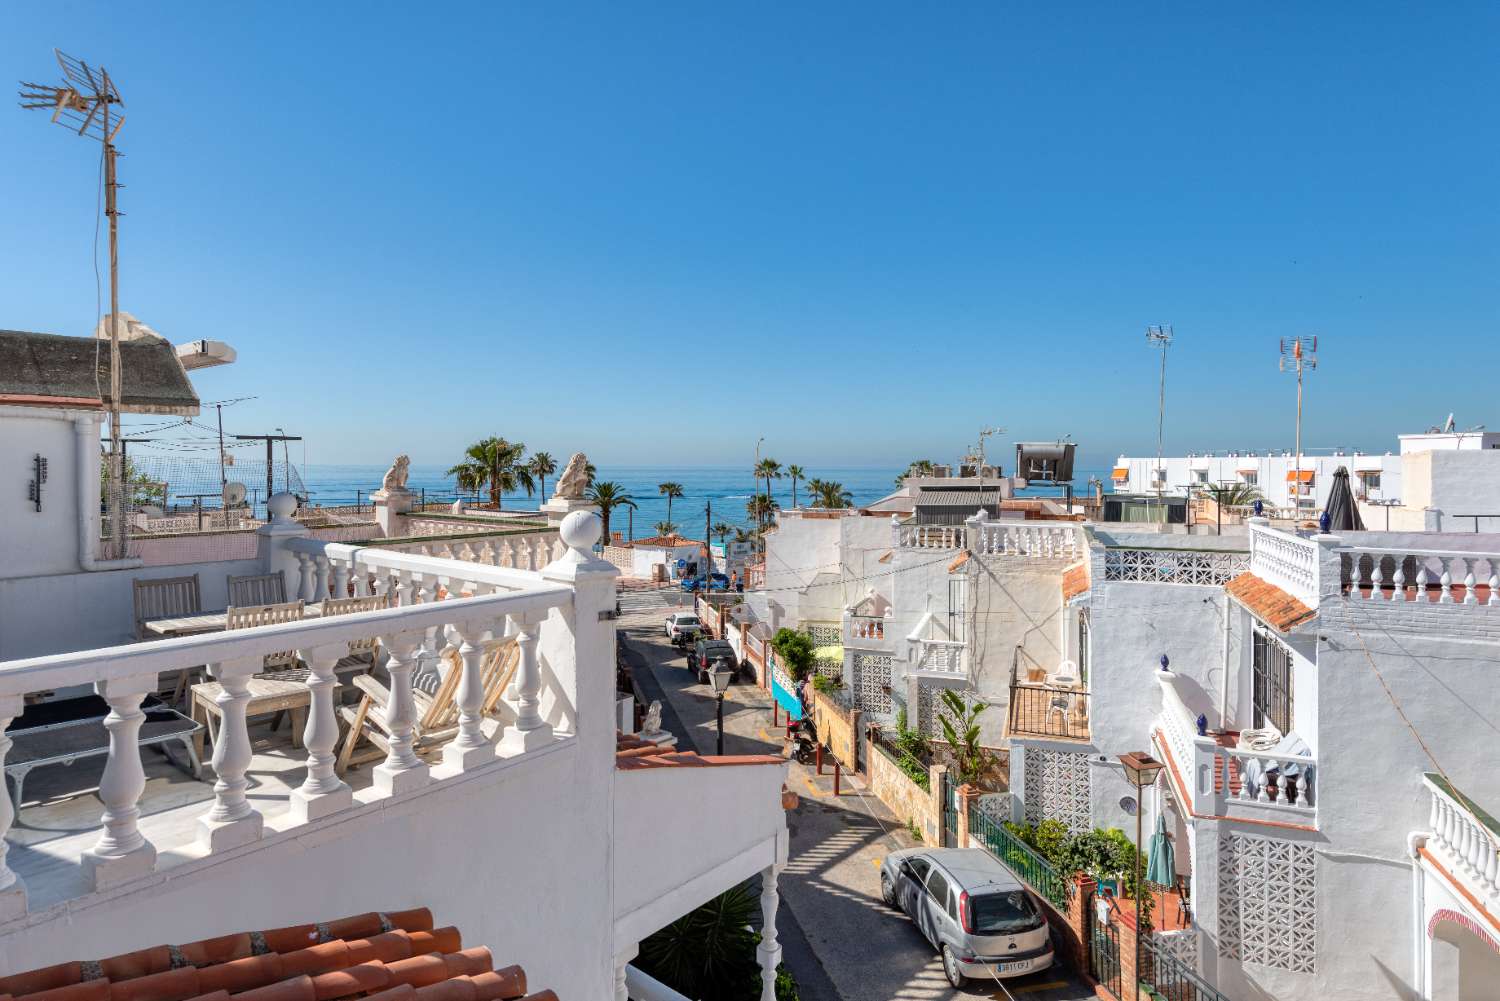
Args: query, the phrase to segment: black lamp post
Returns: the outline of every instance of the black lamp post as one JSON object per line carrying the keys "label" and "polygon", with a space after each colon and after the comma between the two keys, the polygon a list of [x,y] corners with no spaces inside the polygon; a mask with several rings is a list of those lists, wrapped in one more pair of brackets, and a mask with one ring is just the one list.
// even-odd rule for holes
{"label": "black lamp post", "polygon": [[724,755],[724,720],[723,713],[724,697],[733,675],[732,671],[727,668],[722,660],[716,660],[709,674],[711,685],[716,696],[717,744],[717,755]]}
{"label": "black lamp post", "polygon": [[[1118,755],[1128,780],[1137,790],[1136,805],[1135,909],[1136,925],[1134,964],[1137,981],[1140,975],[1141,939],[1145,933],[1141,919],[1142,875],[1141,870],[1142,814],[1144,809],[1143,790],[1153,784],[1164,765],[1145,752],[1137,751]],[[1165,654],[1162,659],[1164,670],[1167,660]]]}

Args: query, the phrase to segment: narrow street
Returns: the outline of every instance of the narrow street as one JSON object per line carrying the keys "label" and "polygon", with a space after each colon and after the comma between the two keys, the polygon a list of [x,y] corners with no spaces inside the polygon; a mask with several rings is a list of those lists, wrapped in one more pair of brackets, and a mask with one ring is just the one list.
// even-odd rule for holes
{"label": "narrow street", "polygon": [[[856,777],[843,775],[841,795],[834,797],[831,768],[823,776],[793,761],[787,785],[801,797],[799,806],[787,819],[790,836],[789,860],[779,882],[781,897],[777,926],[786,964],[797,980],[802,1001],[944,1001],[963,998],[1020,998],[1051,1001],[1094,998],[1094,991],[1060,968],[998,984],[955,991],[948,985],[934,950],[906,916],[881,904],[878,868],[888,851],[915,844],[905,829]],[[671,609],[659,603],[670,594],[661,592],[625,603],[619,626],[629,661],[646,698],[661,700],[663,726],[677,736],[681,748],[714,754],[716,742],[715,699],[686,669],[684,657],[667,642],[662,626]],[[725,754],[782,753],[783,731],[772,727],[770,695],[749,682],[735,681],[725,699]]]}

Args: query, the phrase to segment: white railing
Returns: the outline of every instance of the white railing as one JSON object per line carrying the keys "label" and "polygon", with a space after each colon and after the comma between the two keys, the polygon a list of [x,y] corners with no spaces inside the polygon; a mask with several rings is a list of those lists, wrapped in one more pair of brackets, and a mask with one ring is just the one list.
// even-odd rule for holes
{"label": "white railing", "polygon": [[843,642],[846,647],[857,647],[883,649],[888,648],[886,628],[887,622],[884,617],[849,614],[844,617],[843,632]]}
{"label": "white railing", "polygon": [[965,675],[964,656],[966,645],[963,641],[936,639],[923,639],[918,641],[920,645],[916,669],[918,673],[943,676],[959,677]]}
{"label": "white railing", "polygon": [[1500,831],[1495,820],[1481,814],[1477,807],[1458,796],[1441,776],[1429,773],[1423,777],[1431,798],[1430,825],[1433,832],[1428,843],[1431,849],[1444,863],[1452,875],[1468,882],[1476,897],[1493,911],[1500,900]]}
{"label": "white railing", "polygon": [[440,536],[471,534],[487,534],[507,530],[519,530],[532,527],[539,531],[546,530],[542,522],[535,519],[518,519],[513,517],[477,514],[451,515],[414,513],[405,514],[405,526],[409,536],[433,535]]}
{"label": "white railing", "polygon": [[1081,530],[1075,525],[1034,521],[1003,521],[995,522],[975,518],[967,524],[970,549],[976,554],[986,556],[1024,556],[1034,558],[1076,559],[1086,551],[1086,544]]}
{"label": "white railing", "polygon": [[[459,734],[444,750],[444,769],[467,773],[551,744],[554,734],[539,714],[541,682],[537,643],[550,610],[573,605],[573,587],[529,573],[297,538],[285,541],[286,548],[309,557],[315,573],[308,589],[327,596],[331,567],[336,587],[345,587],[351,573],[382,591],[394,589],[398,606],[379,610],[0,663],[0,734],[21,711],[26,694],[91,684],[111,708],[103,723],[110,745],[98,793],[104,806],[99,841],[79,859],[96,890],[155,871],[157,851],[137,826],[145,778],[137,737],[145,718],[142,700],[159,686],[159,677],[204,665],[223,688],[217,700],[222,721],[213,749],[214,801],[199,821],[199,844],[210,853],[238,848],[263,836],[263,820],[247,793],[251,748],[245,717],[251,677],[262,671],[265,655],[293,649],[307,665],[310,706],[302,742],[307,750],[307,778],[291,797],[292,824],[307,823],[344,810],[382,809],[378,803],[355,802],[350,788],[335,775],[337,662],[348,654],[351,642],[379,638],[392,693],[383,719],[390,735],[387,757],[372,773],[378,797],[404,793],[435,781],[413,750],[415,710],[411,675],[419,654],[455,650],[463,672],[458,688]],[[511,638],[519,648],[514,704],[517,720],[493,745],[481,730],[484,658],[495,645]],[[21,883],[0,852],[0,895]],[[8,797],[0,796],[0,838],[15,818]],[[0,736],[0,766],[12,741]],[[445,582],[448,600],[438,600],[438,582]]]}
{"label": "white railing", "polygon": [[1319,589],[1319,546],[1313,541],[1253,522],[1249,525],[1250,570],[1260,578],[1284,590],[1310,607],[1317,608]]}
{"label": "white railing", "polygon": [[1186,550],[1136,549],[1111,549],[1104,552],[1106,581],[1209,585],[1221,586],[1249,568],[1249,557],[1246,553]]}
{"label": "white railing", "polygon": [[412,553],[515,569],[536,570],[562,555],[565,548],[556,530],[547,530],[518,534],[512,531],[502,534],[493,528],[475,534],[476,538],[445,538],[423,541],[419,539],[387,542],[378,540],[370,544],[390,551]]}
{"label": "white railing", "polygon": [[962,549],[965,545],[965,529],[961,526],[921,525],[898,525],[895,532],[896,536],[895,543],[900,548],[950,550]]}
{"label": "white railing", "polygon": [[1312,755],[1257,751],[1220,745],[1214,737],[1198,735],[1197,719],[1177,689],[1179,678],[1174,672],[1156,672],[1162,695],[1162,707],[1157,730],[1188,786],[1193,812],[1206,816],[1241,816],[1264,809],[1310,813],[1315,805],[1316,758]]}
{"label": "white railing", "polygon": [[[1377,548],[1356,546],[1339,549],[1341,582],[1347,597],[1354,600],[1500,606],[1500,553]],[[1482,600],[1479,595],[1480,586],[1487,592]]]}

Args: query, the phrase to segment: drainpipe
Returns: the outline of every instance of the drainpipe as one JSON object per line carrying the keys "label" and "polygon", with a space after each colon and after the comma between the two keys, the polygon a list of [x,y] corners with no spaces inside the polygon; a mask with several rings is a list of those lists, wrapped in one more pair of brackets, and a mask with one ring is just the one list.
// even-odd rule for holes
{"label": "drainpipe", "polygon": [[1230,597],[1226,591],[1224,597],[1224,617],[1222,644],[1222,664],[1223,674],[1221,688],[1222,692],[1221,701],[1220,728],[1226,730],[1230,728],[1227,713],[1229,693],[1231,630],[1231,621],[1230,617],[1232,605]]}
{"label": "drainpipe", "polygon": [[1407,837],[1407,851],[1411,860],[1413,879],[1412,907],[1413,950],[1412,955],[1413,982],[1419,999],[1429,1001],[1431,989],[1427,967],[1426,930],[1424,921],[1425,907],[1425,879],[1420,862],[1419,849],[1425,846],[1431,832],[1413,831]]}
{"label": "drainpipe", "polygon": [[78,507],[78,562],[82,572],[96,572],[138,568],[143,566],[143,559],[138,557],[110,560],[98,559],[95,554],[100,534],[99,489],[100,473],[97,420],[92,416],[74,417]]}

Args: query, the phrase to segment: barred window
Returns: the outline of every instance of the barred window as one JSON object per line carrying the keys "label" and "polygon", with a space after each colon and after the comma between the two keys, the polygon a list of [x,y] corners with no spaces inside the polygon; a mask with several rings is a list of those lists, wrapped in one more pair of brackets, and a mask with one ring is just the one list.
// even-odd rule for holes
{"label": "barred window", "polygon": [[1291,651],[1263,626],[1256,622],[1253,638],[1253,725],[1258,728],[1270,724],[1284,734],[1291,730],[1292,710],[1292,678]]}

